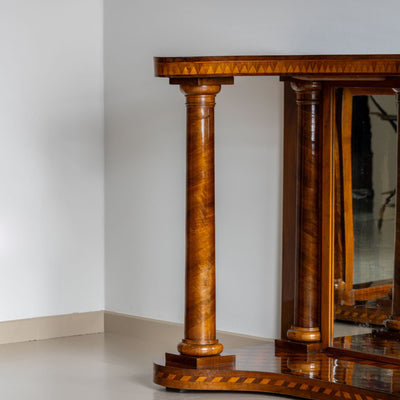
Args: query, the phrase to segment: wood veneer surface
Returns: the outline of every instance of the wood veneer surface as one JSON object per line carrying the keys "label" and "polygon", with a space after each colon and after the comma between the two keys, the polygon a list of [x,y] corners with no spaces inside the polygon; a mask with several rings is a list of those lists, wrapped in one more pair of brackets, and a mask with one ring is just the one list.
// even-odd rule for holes
{"label": "wood veneer surface", "polygon": [[397,339],[392,339],[388,337],[380,336],[378,331],[378,334],[364,334],[340,337],[335,338],[333,341],[333,347],[331,350],[339,354],[343,354],[343,350],[346,354],[378,361],[392,363],[400,365],[400,334]]}
{"label": "wood veneer surface", "polygon": [[167,387],[194,390],[215,390],[252,391],[284,394],[306,398],[319,399],[340,399],[355,400],[400,399],[400,366],[369,361],[347,357],[337,357],[324,353],[315,353],[306,355],[282,353],[276,355],[273,343],[262,345],[232,350],[229,354],[236,354],[236,370],[202,370],[165,367],[160,363],[154,365],[154,382]]}
{"label": "wood veneer surface", "polygon": [[354,76],[359,75],[366,76],[370,75],[377,76],[381,75],[386,76],[400,74],[400,55],[297,55],[292,56],[228,56],[206,57],[154,57],[155,76],[162,77],[233,76],[278,75],[282,76],[289,75],[293,76],[297,75],[343,75]]}
{"label": "wood veneer surface", "polygon": [[[331,129],[334,100],[331,84],[340,87],[399,87],[400,78],[400,55],[306,55],[302,56],[239,56],[217,57],[155,57],[154,62],[156,76],[171,78],[169,83],[184,85],[201,90],[211,86],[229,83],[216,80],[233,80],[233,76],[278,75],[282,80],[303,81],[302,85],[316,85],[323,88],[322,118],[317,118],[315,99],[296,93],[300,114],[297,125],[298,139],[294,151],[300,154],[292,163],[297,169],[296,182],[300,187],[294,199],[300,203],[300,210],[295,211],[297,226],[289,230],[289,248],[295,243],[300,248],[298,253],[304,255],[301,268],[293,269],[296,260],[295,251],[284,262],[289,268],[291,276],[298,280],[295,307],[295,324],[290,331],[296,333],[292,339],[302,342],[316,338],[305,336],[304,330],[319,331],[323,326],[320,345],[324,348],[330,344],[333,311],[331,290],[333,281],[331,248],[333,231],[332,218],[333,180],[329,175],[333,166]],[[162,386],[179,389],[253,391],[269,392],[314,399],[380,400],[400,398],[399,365],[385,364],[387,360],[375,354],[368,360],[352,358],[349,349],[343,349],[341,354],[333,356],[326,353],[311,353],[316,349],[309,347],[309,353],[298,354],[296,349],[289,353],[276,353],[273,344],[260,347],[233,351],[237,359],[237,369],[212,369],[208,370],[155,364],[154,381]],[[186,300],[186,310],[189,314],[185,326],[187,344],[191,346],[194,338],[196,346],[213,345],[215,314],[210,306],[215,301],[215,292],[207,296],[199,296],[196,301]],[[203,317],[197,319],[196,314],[205,300],[213,320],[210,326]],[[203,116],[195,119],[188,113],[188,133],[193,134],[202,130],[191,125],[196,120],[204,120]],[[197,286],[190,278],[187,282],[187,294],[197,293]],[[292,312],[285,307],[282,326],[288,326]],[[289,307],[294,297],[284,294]],[[324,135],[320,133],[320,123],[323,124]],[[302,237],[301,226],[306,228]],[[190,229],[197,225],[190,222]],[[196,334],[191,333],[196,325]],[[314,94],[317,90],[306,91]],[[302,128],[305,135],[300,135]]]}

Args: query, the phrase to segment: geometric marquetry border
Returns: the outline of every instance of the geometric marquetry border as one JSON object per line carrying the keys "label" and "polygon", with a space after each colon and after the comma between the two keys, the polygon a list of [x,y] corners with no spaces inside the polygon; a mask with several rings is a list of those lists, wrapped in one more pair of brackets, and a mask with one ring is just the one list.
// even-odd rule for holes
{"label": "geometric marquetry border", "polygon": [[154,58],[155,75],[161,77],[185,77],[208,76],[233,76],[256,75],[289,75],[293,74],[318,75],[394,75],[400,75],[400,55],[392,55],[380,56],[376,55],[366,56],[355,55],[357,56],[270,56],[248,57],[244,56],[210,57],[164,58]]}
{"label": "geometric marquetry border", "polygon": [[168,367],[154,364],[154,382],[159,385],[171,388],[193,390],[217,390],[240,391],[249,391],[282,394],[310,399],[321,399],[326,400],[330,399],[361,400],[378,400],[399,399],[398,396],[385,393],[379,393],[368,390],[352,387],[345,385],[297,376],[264,372],[258,372],[231,370],[192,370]]}
{"label": "geometric marquetry border", "polygon": [[335,319],[343,321],[357,322],[362,323],[366,323],[378,325],[383,325],[385,320],[390,316],[391,310],[380,309],[376,308],[366,308],[343,305],[335,305]]}

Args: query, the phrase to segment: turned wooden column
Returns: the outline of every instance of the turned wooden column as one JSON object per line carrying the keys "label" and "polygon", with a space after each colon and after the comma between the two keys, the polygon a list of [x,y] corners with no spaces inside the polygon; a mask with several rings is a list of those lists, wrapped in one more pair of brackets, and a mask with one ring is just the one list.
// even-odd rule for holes
{"label": "turned wooden column", "polygon": [[184,338],[178,346],[178,350],[182,355],[199,356],[212,356],[220,354],[224,348],[216,338],[215,270],[215,222],[214,189],[214,115],[215,97],[220,90],[222,83],[229,84],[233,83],[233,78],[205,79],[185,79],[175,80],[171,79],[171,83],[178,83],[186,97],[187,115],[187,157],[186,200],[186,279],[185,302],[185,327]]}
{"label": "turned wooden column", "polygon": [[385,322],[386,327],[392,330],[400,331],[400,135],[400,87],[392,90],[394,90],[396,94],[397,110],[397,176],[396,199],[396,220],[395,243],[394,275],[392,299],[392,315]]}
{"label": "turned wooden column", "polygon": [[292,87],[295,92],[298,111],[297,129],[300,146],[299,162],[298,203],[299,208],[298,213],[299,217],[298,226],[298,251],[296,271],[295,298],[294,323],[287,333],[287,339],[304,342],[316,342],[321,340],[320,327],[320,306],[321,230],[320,199],[321,187],[321,128],[320,115],[321,83],[309,81],[297,81],[292,83]]}

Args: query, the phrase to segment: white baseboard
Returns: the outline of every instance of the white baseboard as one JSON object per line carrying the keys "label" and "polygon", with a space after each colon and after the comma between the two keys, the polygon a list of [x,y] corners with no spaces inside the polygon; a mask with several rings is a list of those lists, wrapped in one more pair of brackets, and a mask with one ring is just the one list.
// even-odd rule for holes
{"label": "white baseboard", "polygon": [[[164,342],[170,344],[177,344],[183,336],[183,324],[162,321],[112,312],[104,311],[104,329],[105,333],[114,333],[131,336],[141,339],[151,340],[157,342]],[[224,346],[224,348],[242,347],[256,345],[271,342],[271,339],[222,331],[217,331],[217,337]]]}
{"label": "white baseboard", "polygon": [[94,311],[96,312],[76,313],[72,314],[43,317],[10,321],[0,322],[0,344],[21,342],[46,339],[69,336],[79,335],[104,332],[104,311]]}
{"label": "white baseboard", "polygon": [[[144,339],[175,346],[183,336],[183,324],[168,322],[107,311],[97,311],[91,312],[70,314],[0,322],[0,344],[12,343],[88,334],[99,333],[114,333]],[[217,337],[225,348],[242,347],[256,345],[271,341],[270,339],[221,331],[217,331]]]}

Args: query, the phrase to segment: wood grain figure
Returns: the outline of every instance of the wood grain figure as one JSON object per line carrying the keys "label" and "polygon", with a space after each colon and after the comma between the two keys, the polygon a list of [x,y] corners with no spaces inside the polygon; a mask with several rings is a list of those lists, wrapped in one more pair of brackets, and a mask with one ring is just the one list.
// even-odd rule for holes
{"label": "wood grain figure", "polygon": [[294,323],[288,331],[287,336],[289,340],[309,342],[317,342],[321,340],[320,325],[320,282],[321,252],[319,239],[320,235],[321,189],[321,136],[320,106],[322,85],[318,82],[309,82],[292,82],[292,87],[296,93],[296,100],[298,107],[298,135],[300,143],[299,180],[299,212],[298,255],[296,277]]}
{"label": "wood grain figure", "polygon": [[[391,283],[356,287],[352,281],[352,271],[347,269],[352,262],[352,237],[348,229],[352,222],[350,173],[351,97],[355,93],[386,93],[393,88],[400,88],[400,55],[313,55],[306,56],[155,57],[154,62],[156,76],[169,78],[171,84],[179,85],[186,98],[187,116],[186,266],[185,319],[184,336],[178,347],[179,354],[167,354],[165,363],[154,363],[154,382],[167,388],[181,390],[249,391],[281,394],[310,399],[332,400],[400,400],[400,339],[397,330],[400,326],[400,206],[396,212],[396,264],[393,289],[393,306],[387,326],[370,337],[349,337],[333,340],[333,315],[354,314],[357,301],[375,302],[374,296],[391,294]],[[233,76],[279,76],[285,85],[284,163],[281,337],[273,343],[222,353],[223,347],[216,337],[215,270],[214,127],[215,98],[223,84],[233,84]],[[339,106],[343,111],[339,117],[336,113]],[[334,310],[334,291],[338,301]],[[399,189],[396,204],[400,203]],[[240,296],[240,282],[236,282]]]}

